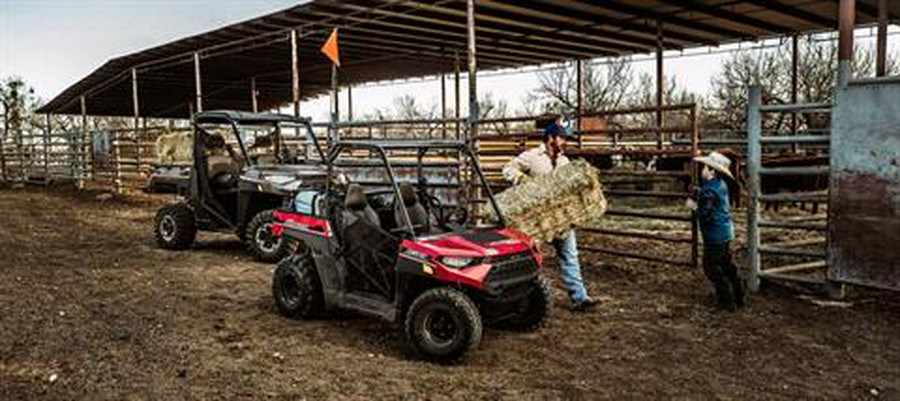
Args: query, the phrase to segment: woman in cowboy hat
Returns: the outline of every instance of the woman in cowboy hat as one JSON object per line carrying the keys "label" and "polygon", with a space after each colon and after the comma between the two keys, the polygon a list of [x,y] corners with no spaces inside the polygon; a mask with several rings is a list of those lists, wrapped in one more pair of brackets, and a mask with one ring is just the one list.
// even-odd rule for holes
{"label": "woman in cowboy hat", "polygon": [[694,190],[692,198],[686,201],[686,206],[696,212],[699,221],[704,243],[703,268],[706,275],[714,286],[720,309],[732,311],[744,305],[744,293],[742,283],[731,257],[730,244],[734,237],[734,230],[729,205],[728,185],[723,178],[734,181],[734,177],[729,169],[731,162],[729,158],[718,152],[712,152],[708,155],[694,158],[698,162],[703,164],[701,187]]}

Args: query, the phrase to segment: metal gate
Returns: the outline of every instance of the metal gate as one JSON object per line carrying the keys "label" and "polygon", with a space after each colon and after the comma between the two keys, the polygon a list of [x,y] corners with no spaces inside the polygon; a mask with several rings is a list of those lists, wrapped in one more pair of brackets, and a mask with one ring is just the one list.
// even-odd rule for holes
{"label": "metal gate", "polygon": [[832,169],[831,179],[829,247],[829,277],[843,282],[896,290],[900,290],[900,76],[882,79],[851,82],[846,86],[838,89],[834,106],[831,161]]}
{"label": "metal gate", "polygon": [[[813,104],[762,105],[761,88],[755,87],[750,90],[747,116],[748,132],[748,169],[749,193],[747,235],[747,247],[750,272],[749,286],[751,291],[758,290],[761,278],[827,285],[831,283],[823,272],[827,264],[826,258],[825,239],[828,223],[826,216],[788,216],[771,214],[763,218],[759,206],[761,201],[780,202],[828,202],[827,191],[807,192],[765,193],[761,190],[761,181],[764,176],[777,180],[795,177],[816,176],[827,177],[830,170],[828,165],[820,165],[793,167],[775,167],[763,165],[763,150],[781,145],[808,144],[829,144],[829,135],[776,135],[772,133],[763,134],[763,117],[767,114],[811,112],[829,112],[832,105],[825,103]],[[779,233],[802,233],[804,238],[773,241],[762,243],[761,227]],[[764,255],[768,262],[763,266]],[[771,239],[782,236],[767,236]]]}

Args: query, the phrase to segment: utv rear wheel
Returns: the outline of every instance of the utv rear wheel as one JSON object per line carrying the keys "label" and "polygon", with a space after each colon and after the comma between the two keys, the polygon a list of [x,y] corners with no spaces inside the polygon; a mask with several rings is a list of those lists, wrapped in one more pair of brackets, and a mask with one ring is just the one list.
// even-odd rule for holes
{"label": "utv rear wheel", "polygon": [[447,288],[437,288],[426,291],[417,297],[410,307],[405,320],[405,328],[407,336],[414,350],[427,359],[443,363],[450,363],[462,358],[468,350],[475,347],[480,342],[482,334],[482,321],[477,308],[467,296],[458,290]]}
{"label": "utv rear wheel", "polygon": [[159,210],[154,219],[154,231],[156,242],[161,248],[173,250],[182,250],[191,246],[195,239],[197,229],[193,210],[183,203],[179,203],[166,206]]}
{"label": "utv rear wheel", "polygon": [[314,263],[308,255],[296,255],[282,260],[278,265],[274,274],[272,288],[277,307],[282,315],[292,318],[310,318],[318,316],[323,308],[323,298],[321,284]]}
{"label": "utv rear wheel", "polygon": [[529,294],[517,307],[516,315],[511,318],[507,321],[505,326],[513,330],[530,331],[536,330],[542,326],[549,316],[552,308],[553,293],[549,282],[542,276],[540,276]]}
{"label": "utv rear wheel", "polygon": [[248,224],[244,232],[243,239],[249,251],[257,260],[267,263],[274,263],[280,261],[287,255],[288,251],[287,241],[281,236],[273,236],[272,231],[272,224],[274,221],[274,210],[265,210],[255,215]]}

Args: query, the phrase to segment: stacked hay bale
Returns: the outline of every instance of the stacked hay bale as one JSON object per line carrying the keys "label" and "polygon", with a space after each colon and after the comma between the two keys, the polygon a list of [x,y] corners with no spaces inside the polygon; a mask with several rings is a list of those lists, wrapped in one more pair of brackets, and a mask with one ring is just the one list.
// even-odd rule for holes
{"label": "stacked hay bale", "polygon": [[156,138],[156,146],[157,164],[162,165],[190,164],[192,160],[192,137],[190,132],[173,132],[166,130]]}
{"label": "stacked hay bale", "polygon": [[539,241],[551,241],[572,228],[587,225],[595,222],[606,212],[607,202],[603,192],[598,170],[583,160],[577,160],[556,169],[551,173],[525,182],[507,189],[496,196],[498,204],[510,226],[524,232]]}

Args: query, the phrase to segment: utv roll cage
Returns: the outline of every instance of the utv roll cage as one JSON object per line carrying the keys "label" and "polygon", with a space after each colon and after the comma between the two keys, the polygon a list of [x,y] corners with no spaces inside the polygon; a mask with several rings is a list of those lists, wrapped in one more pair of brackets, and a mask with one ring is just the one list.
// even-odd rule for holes
{"label": "utv roll cage", "polygon": [[312,143],[321,161],[325,159],[325,154],[313,133],[310,119],[282,114],[257,113],[229,110],[214,110],[201,112],[195,115],[193,122],[195,134],[193,140],[193,166],[191,175],[190,190],[189,196],[194,200],[196,206],[216,219],[221,226],[236,228],[235,221],[225,216],[229,215],[219,203],[213,197],[208,195],[213,193],[205,166],[207,162],[205,139],[210,134],[201,125],[211,124],[229,125],[234,133],[239,149],[242,161],[250,165],[258,165],[250,156],[241,134],[240,126],[268,125],[273,127],[273,143],[275,156],[281,163],[286,162],[287,155],[282,136],[282,124],[295,124],[303,127],[308,141]]}
{"label": "utv roll cage", "polygon": [[[335,175],[334,168],[341,165],[336,162],[341,153],[347,150],[367,150],[375,153],[386,168],[391,188],[397,200],[402,196],[390,161],[387,155],[387,151],[405,150],[416,150],[416,163],[417,173],[420,183],[423,177],[423,158],[427,152],[434,150],[446,150],[459,152],[473,161],[472,165],[495,213],[497,220],[497,227],[506,227],[506,222],[491,190],[487,183],[480,165],[471,149],[464,141],[410,141],[406,140],[402,141],[395,140],[387,141],[355,140],[336,141],[330,150],[327,158],[325,158],[327,170],[326,191],[329,192]],[[398,202],[405,222],[405,228],[411,239],[416,239],[417,235],[407,208],[404,202]]]}

